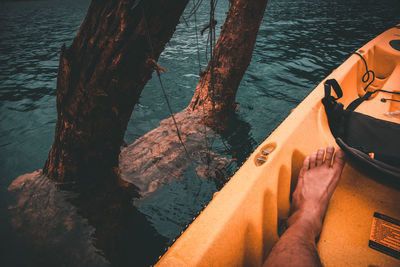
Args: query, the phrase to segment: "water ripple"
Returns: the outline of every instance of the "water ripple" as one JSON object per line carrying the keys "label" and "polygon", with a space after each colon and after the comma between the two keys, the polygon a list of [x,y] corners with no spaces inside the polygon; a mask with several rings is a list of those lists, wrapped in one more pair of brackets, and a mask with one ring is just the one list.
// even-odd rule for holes
{"label": "water ripple", "polygon": [[[231,128],[224,136],[228,144],[228,152],[221,142],[215,144],[215,151],[228,153],[243,162],[257,145],[266,137],[315,86],[354,51],[386,29],[399,23],[400,6],[398,0],[365,1],[343,0],[326,1],[314,0],[282,1],[270,0],[258,36],[251,63],[242,81],[236,99],[240,107]],[[55,98],[56,79],[59,53],[63,43],[70,44],[86,12],[90,0],[51,0],[53,1],[0,2],[0,162],[1,218],[8,218],[7,207],[12,198],[7,193],[7,187],[16,176],[42,167],[52,142],[56,117]],[[159,64],[169,70],[162,77],[171,102],[173,111],[177,112],[186,107],[192,97],[199,75],[197,54],[199,50],[202,69],[206,64],[206,35],[198,35],[200,46],[196,44],[194,16],[188,22],[179,24],[173,37],[160,57]],[[152,200],[139,207],[159,233],[169,238],[169,242],[180,233],[184,226],[209,200],[217,187],[212,181],[198,181],[189,171],[183,180],[167,186]],[[170,116],[157,79],[153,77],[143,91],[140,104],[136,106],[124,138],[129,143],[156,127],[161,120]],[[2,221],[0,228],[7,233],[6,246],[11,246],[9,258],[13,260],[21,258],[20,245],[15,241]],[[225,16],[228,1],[219,1],[216,17],[218,24],[215,30],[219,31]],[[197,18],[199,31],[208,21],[209,8],[205,6],[199,10]],[[231,174],[239,166],[231,166]]]}

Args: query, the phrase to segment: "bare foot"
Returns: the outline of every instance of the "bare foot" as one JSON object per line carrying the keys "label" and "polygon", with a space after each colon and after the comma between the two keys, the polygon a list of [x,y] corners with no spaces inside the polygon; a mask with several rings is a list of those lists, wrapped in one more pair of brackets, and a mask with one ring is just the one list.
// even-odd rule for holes
{"label": "bare foot", "polygon": [[[324,217],[331,197],[339,181],[345,162],[345,156],[343,150],[338,150],[334,157],[334,147],[328,147],[326,151],[322,148],[305,159],[301,170],[300,171],[297,187],[293,194],[292,203],[292,214],[288,221],[288,226],[292,225],[299,222],[308,224],[312,235],[316,237],[320,234]],[[333,156],[334,158],[332,163]]]}

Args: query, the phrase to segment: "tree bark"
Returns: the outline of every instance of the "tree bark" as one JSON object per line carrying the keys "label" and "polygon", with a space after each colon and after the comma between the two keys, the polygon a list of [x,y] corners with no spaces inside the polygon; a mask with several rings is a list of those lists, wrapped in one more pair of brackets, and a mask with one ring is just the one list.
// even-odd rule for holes
{"label": "tree bark", "polygon": [[[236,0],[231,6],[216,45],[214,54],[196,88],[194,95],[188,108],[176,114],[175,118],[184,144],[189,155],[183,150],[178,138],[172,118],[164,119],[157,128],[149,132],[121,151],[120,162],[121,179],[136,186],[139,190],[143,199],[152,195],[159,187],[176,179],[180,179],[184,171],[194,162],[196,166],[197,176],[217,179],[222,183],[226,182],[226,178],[220,171],[228,161],[215,156],[206,145],[205,139],[226,128],[228,124],[228,119],[234,110],[236,93],[244,73],[250,62],[259,27],[265,11],[267,0]],[[210,127],[202,127],[203,123]]]}
{"label": "tree bark", "polygon": [[[155,63],[164,47],[171,37],[188,0],[178,0],[174,1],[162,0],[131,1],[127,0],[93,0],[89,7],[88,12],[72,44],[68,49],[64,45],[61,50],[57,84],[57,120],[54,141],[43,170],[44,174],[60,182],[71,181],[77,179],[88,179],[99,174],[113,173],[113,169],[118,166],[118,157],[126,128],[135,104],[137,103],[143,87],[150,78],[155,67]],[[148,41],[148,36],[151,40],[153,51],[151,51]]]}
{"label": "tree bark", "polygon": [[231,5],[217,42],[214,52],[210,61],[196,88],[194,95],[188,108],[191,111],[200,110],[205,112],[207,119],[206,123],[213,128],[223,128],[229,116],[235,110],[235,101],[236,93],[245,72],[250,62],[260,24],[262,20],[265,10],[267,4],[267,0],[235,0]]}

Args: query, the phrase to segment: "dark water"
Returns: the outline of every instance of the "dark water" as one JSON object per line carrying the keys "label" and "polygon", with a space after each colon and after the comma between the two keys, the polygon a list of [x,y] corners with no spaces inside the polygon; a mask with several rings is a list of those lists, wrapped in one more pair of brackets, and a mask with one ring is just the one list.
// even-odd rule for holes
{"label": "dark water", "polygon": [[[400,2],[396,0],[366,1],[338,0],[333,1],[303,0],[294,1],[270,0],[259,33],[252,60],[239,89],[237,98],[240,108],[235,115],[231,129],[222,136],[228,145],[228,152],[218,139],[213,150],[238,159],[239,166],[254,149],[324,77],[340,64],[354,51],[386,29],[400,23]],[[1,266],[32,265],[32,260],[39,255],[31,255],[25,246],[30,240],[18,240],[10,225],[10,215],[6,208],[14,201],[7,188],[16,177],[42,168],[52,142],[56,117],[55,102],[55,90],[59,51],[62,44],[71,42],[87,10],[89,0],[48,1],[20,2],[0,2],[0,188]],[[127,220],[142,221],[151,225],[162,238],[149,245],[150,255],[159,255],[158,246],[166,247],[209,201],[220,186],[211,180],[199,180],[189,167],[184,179],[165,186],[152,199],[137,206]],[[182,110],[189,103],[198,79],[197,52],[193,17],[187,22],[179,25],[173,38],[161,56],[159,64],[169,71],[163,78],[174,112]],[[144,89],[140,104],[136,106],[126,133],[126,141],[130,143],[158,125],[161,119],[170,117],[157,80],[153,78]],[[111,247],[97,245],[98,252],[115,266],[122,266],[132,262],[132,258],[139,257],[135,248],[128,254],[114,254]],[[199,29],[208,19],[208,7],[204,4],[197,15]],[[228,1],[220,1],[217,11],[218,25],[222,25]],[[205,35],[200,40],[201,65],[205,66]],[[124,244],[133,248],[146,241],[125,239]],[[237,166],[231,165],[230,172],[234,172]],[[149,260],[147,266],[155,260]]]}

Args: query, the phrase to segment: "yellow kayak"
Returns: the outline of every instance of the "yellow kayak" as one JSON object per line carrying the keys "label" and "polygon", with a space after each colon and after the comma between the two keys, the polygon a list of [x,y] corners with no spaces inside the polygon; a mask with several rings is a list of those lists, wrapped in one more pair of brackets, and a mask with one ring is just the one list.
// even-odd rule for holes
{"label": "yellow kayak", "polygon": [[[336,144],[329,127],[324,107],[320,101],[324,96],[324,80],[305,98],[281,124],[252,154],[245,163],[195,220],[159,260],[158,266],[261,266],[279,237],[280,229],[279,225],[288,217],[290,208],[290,195],[305,157],[320,148]],[[399,232],[396,225],[376,218],[377,213],[400,221],[400,188],[392,182],[375,179],[352,163],[347,163],[345,167],[339,184],[332,198],[325,218],[322,232],[317,245],[322,263],[326,266],[400,266],[400,260],[370,247],[370,240],[376,241],[385,247],[385,241],[393,251],[400,251],[399,240]],[[375,38],[357,51],[365,59],[369,69],[375,72],[376,78],[369,88],[387,90],[400,92],[400,24]],[[362,78],[365,72],[365,64],[359,55],[354,54],[325,79],[336,79],[344,91],[340,101],[346,106],[355,99],[365,94]],[[400,124],[400,95],[378,92],[359,106],[356,111],[384,120]],[[392,231],[392,240],[375,240],[377,231]],[[388,225],[387,230],[382,230],[382,225]]]}

